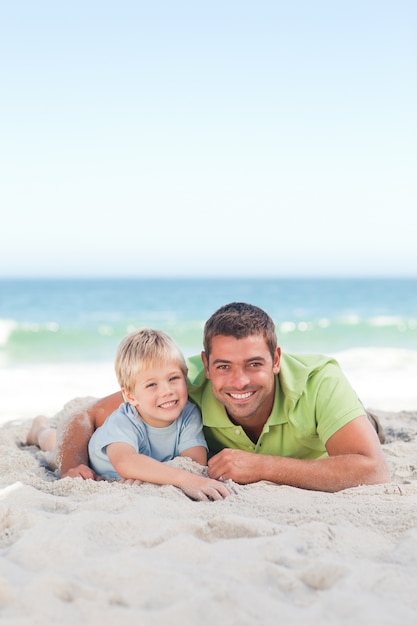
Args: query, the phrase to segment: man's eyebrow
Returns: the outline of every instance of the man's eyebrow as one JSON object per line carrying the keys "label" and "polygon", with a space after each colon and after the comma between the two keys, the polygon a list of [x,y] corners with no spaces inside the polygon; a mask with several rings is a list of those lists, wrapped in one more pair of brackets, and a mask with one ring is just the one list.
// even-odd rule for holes
{"label": "man's eyebrow", "polygon": [[[255,361],[260,361],[265,362],[266,360],[264,357],[260,356],[254,356],[247,359],[244,359],[244,362],[247,363]],[[233,361],[226,359],[218,358],[213,361],[213,364],[223,363],[225,364],[229,364],[233,363]]]}

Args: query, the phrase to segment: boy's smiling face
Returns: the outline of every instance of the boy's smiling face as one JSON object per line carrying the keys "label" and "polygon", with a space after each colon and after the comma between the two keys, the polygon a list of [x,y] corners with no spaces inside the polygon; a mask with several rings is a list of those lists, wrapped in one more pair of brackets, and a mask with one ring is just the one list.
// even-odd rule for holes
{"label": "boy's smiling face", "polygon": [[129,403],[135,406],[143,420],[149,425],[155,427],[166,427],[176,420],[185,408],[188,398],[186,377],[177,362],[170,363],[145,369],[138,373],[133,391],[129,392],[123,388],[124,396]]}

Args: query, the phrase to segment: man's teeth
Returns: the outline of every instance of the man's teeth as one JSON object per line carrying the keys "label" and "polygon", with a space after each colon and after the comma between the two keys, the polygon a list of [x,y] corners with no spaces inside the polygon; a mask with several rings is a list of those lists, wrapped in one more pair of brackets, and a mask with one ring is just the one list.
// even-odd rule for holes
{"label": "man's teeth", "polygon": [[250,397],[253,393],[254,392],[247,392],[245,393],[238,394],[236,393],[230,393],[230,396],[235,399],[240,400],[246,399]]}

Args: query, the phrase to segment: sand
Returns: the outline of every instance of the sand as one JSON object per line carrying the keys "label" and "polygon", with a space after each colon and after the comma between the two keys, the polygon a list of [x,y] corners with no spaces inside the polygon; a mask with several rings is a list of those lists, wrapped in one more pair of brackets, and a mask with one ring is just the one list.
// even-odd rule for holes
{"label": "sand", "polygon": [[[222,502],[193,502],[175,487],[86,481],[70,478],[59,480],[45,467],[43,454],[34,447],[24,445],[30,422],[27,418],[0,424],[0,622],[2,626],[73,624],[92,625],[210,625],[329,624],[416,626],[417,614],[417,411],[388,412],[369,407],[379,416],[387,437],[383,447],[392,472],[392,482],[385,485],[363,486],[333,494],[314,492],[263,482],[246,486],[232,485],[234,494]],[[56,417],[56,421],[86,400],[79,398]],[[189,461],[181,460],[181,466],[197,472],[205,471]]]}

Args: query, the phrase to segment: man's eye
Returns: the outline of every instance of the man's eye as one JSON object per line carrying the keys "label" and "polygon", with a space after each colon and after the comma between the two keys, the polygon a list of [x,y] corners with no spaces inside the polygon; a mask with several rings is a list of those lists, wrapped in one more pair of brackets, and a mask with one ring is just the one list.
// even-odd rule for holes
{"label": "man's eye", "polygon": [[251,364],[250,362],[250,367],[261,367],[263,364],[260,362],[252,362]]}
{"label": "man's eye", "polygon": [[229,366],[225,364],[221,364],[223,365],[218,365],[217,368],[219,370],[225,370],[229,368]]}

